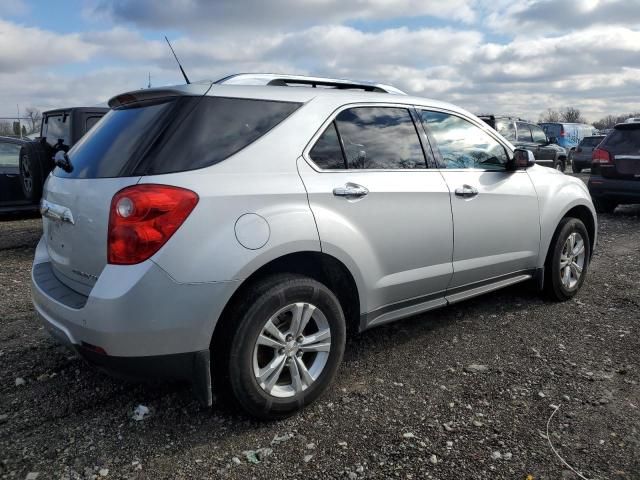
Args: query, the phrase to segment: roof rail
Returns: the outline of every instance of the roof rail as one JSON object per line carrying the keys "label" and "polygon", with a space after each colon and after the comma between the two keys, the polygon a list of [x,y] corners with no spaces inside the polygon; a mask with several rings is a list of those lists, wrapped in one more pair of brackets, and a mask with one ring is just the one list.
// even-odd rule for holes
{"label": "roof rail", "polygon": [[228,76],[213,82],[217,84],[248,85],[265,86],[306,86],[314,88],[356,89],[364,91],[406,95],[406,93],[390,85],[380,84],[371,82],[346,79],[337,79],[331,78],[281,74],[247,73],[241,73]]}

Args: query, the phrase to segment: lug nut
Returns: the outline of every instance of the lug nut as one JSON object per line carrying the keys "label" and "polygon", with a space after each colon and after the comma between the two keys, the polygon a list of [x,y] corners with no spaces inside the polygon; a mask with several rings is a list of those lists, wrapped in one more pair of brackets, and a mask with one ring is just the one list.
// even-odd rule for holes
{"label": "lug nut", "polygon": [[278,351],[279,354],[282,355],[285,353],[285,349],[284,348],[280,348]]}
{"label": "lug nut", "polygon": [[301,334],[297,339],[296,341],[299,343],[302,343],[304,339],[304,338]]}
{"label": "lug nut", "polygon": [[288,343],[289,342],[293,339],[293,336],[290,334],[288,334],[285,339]]}
{"label": "lug nut", "polygon": [[300,358],[301,357],[303,356],[303,352],[300,350],[299,349],[296,353],[296,356]]}

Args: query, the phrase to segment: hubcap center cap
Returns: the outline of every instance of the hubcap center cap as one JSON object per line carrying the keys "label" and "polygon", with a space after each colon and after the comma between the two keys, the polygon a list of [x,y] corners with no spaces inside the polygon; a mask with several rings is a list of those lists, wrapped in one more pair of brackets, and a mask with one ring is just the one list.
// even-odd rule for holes
{"label": "hubcap center cap", "polygon": [[285,352],[285,355],[290,356],[294,355],[297,352],[298,348],[298,343],[294,340],[287,342],[284,348]]}

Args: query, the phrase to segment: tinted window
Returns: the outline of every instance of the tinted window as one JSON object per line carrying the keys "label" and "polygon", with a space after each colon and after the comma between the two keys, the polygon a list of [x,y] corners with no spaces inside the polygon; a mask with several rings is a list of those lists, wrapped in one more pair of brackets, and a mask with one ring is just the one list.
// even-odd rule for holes
{"label": "tinted window", "polygon": [[70,117],[62,115],[55,115],[47,117],[47,123],[45,123],[45,137],[48,144],[52,146],[68,146],[70,143]]}
{"label": "tinted window", "polygon": [[548,137],[554,137],[559,138],[561,133],[561,125],[559,124],[544,124],[540,125]]}
{"label": "tinted window", "polygon": [[515,126],[514,122],[510,121],[499,121],[497,124],[497,131],[505,138],[511,141],[516,141],[516,133]]}
{"label": "tinted window", "polygon": [[603,142],[603,147],[614,155],[640,155],[640,128],[635,128],[631,129],[627,128],[621,129],[615,128]]}
{"label": "tinted window", "polygon": [[546,136],[543,130],[539,127],[534,125],[529,125],[532,135],[533,142],[539,143],[542,144],[546,144],[547,140]]}
{"label": "tinted window", "polygon": [[310,152],[310,157],[319,168],[326,169],[345,169],[345,164],[339,138],[337,134],[334,121],[332,122],[320,137]]}
{"label": "tinted window", "polygon": [[432,134],[447,168],[461,168],[502,169],[508,160],[507,153],[503,146],[487,133],[475,125],[459,117],[441,112],[422,111],[421,115],[426,127]]}
{"label": "tinted window", "polygon": [[260,100],[216,97],[176,97],[153,103],[138,104],[109,111],[68,153],[73,169],[70,173],[55,168],[56,176],[79,178],[89,178],[160,174],[197,169],[215,164],[227,158],[253,142],[279,123],[299,107],[299,103],[277,102]]}
{"label": "tinted window", "polygon": [[598,145],[603,139],[605,137],[599,136],[601,137],[586,137],[582,140],[581,145],[581,146],[586,147],[594,147]]}
{"label": "tinted window", "polygon": [[19,154],[21,145],[7,142],[0,142],[0,167],[18,167],[19,161]]}
{"label": "tinted window", "polygon": [[518,141],[527,142],[533,142],[532,138],[531,131],[528,125],[524,123],[518,122],[517,123],[517,137]]}
{"label": "tinted window", "polygon": [[347,161],[348,168],[371,169],[405,169],[426,168],[426,162],[414,123],[408,110],[403,108],[383,107],[357,107],[341,112],[336,119],[336,125],[342,140]]}

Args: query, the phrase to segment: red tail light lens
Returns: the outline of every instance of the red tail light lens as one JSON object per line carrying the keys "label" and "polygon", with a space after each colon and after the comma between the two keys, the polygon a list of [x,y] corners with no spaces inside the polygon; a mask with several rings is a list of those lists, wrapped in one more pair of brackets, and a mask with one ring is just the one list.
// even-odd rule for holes
{"label": "red tail light lens", "polygon": [[613,163],[611,156],[609,152],[605,150],[600,148],[596,148],[592,154],[592,163],[609,164]]}
{"label": "red tail light lens", "polygon": [[128,187],[115,194],[111,203],[108,234],[108,263],[112,264],[129,265],[139,263],[149,258],[160,249],[182,224],[196,205],[199,199],[197,194],[192,191],[178,187],[163,185],[145,184]]}

